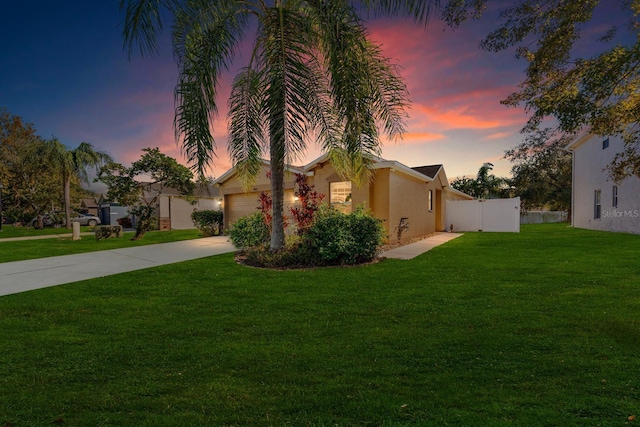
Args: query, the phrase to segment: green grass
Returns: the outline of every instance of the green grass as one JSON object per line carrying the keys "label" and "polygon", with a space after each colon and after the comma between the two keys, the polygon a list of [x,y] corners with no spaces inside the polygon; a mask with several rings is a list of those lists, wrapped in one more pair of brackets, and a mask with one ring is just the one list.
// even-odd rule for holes
{"label": "green grass", "polygon": [[0,298],[0,346],[0,425],[23,426],[59,425],[74,426],[221,426],[225,425],[326,426],[503,426],[611,426],[638,425],[627,417],[640,414],[640,265],[638,261],[639,236],[572,229],[562,225],[523,226],[521,234],[468,233],[411,261],[387,260],[371,266],[300,271],[269,271],[235,265],[230,254]]}
{"label": "green grass", "polygon": [[142,240],[131,241],[132,233],[124,233],[122,237],[96,241],[95,236],[84,236],[78,241],[72,241],[72,237],[3,242],[0,238],[0,263],[6,262],[80,253],[146,245],[198,238],[202,236],[199,230],[173,230],[171,231],[159,231],[147,232]]}
{"label": "green grass", "polygon": [[[71,234],[73,230],[64,228],[57,228],[49,227],[42,229],[37,229],[30,227],[16,227],[4,224],[0,233],[0,242],[5,238],[27,237],[34,236],[56,235],[63,234]],[[86,227],[81,227],[81,232],[88,232],[93,231],[93,227]]]}

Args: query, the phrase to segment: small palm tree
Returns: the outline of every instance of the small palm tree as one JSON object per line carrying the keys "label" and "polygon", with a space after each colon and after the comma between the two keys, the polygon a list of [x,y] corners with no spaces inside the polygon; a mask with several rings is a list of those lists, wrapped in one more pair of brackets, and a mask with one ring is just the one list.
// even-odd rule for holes
{"label": "small palm tree", "polygon": [[229,103],[229,150],[233,163],[248,188],[260,170],[261,158],[269,150],[273,206],[271,250],[280,249],[284,243],[283,212],[284,164],[296,160],[304,151],[312,134],[331,160],[338,172],[346,179],[362,184],[372,177],[369,167],[380,152],[379,126],[392,140],[402,134],[408,96],[405,85],[396,69],[367,38],[367,32],[354,7],[344,0],[256,0],[175,0],[171,1],[121,0],[121,8],[126,14],[123,34],[130,53],[134,45],[139,45],[142,54],[157,52],[157,35],[162,27],[163,7],[173,16],[172,36],[174,53],[179,66],[179,80],[175,90],[176,112],[174,124],[177,138],[194,169],[202,175],[215,154],[216,145],[211,133],[211,116],[217,112],[216,94],[219,75],[229,67],[240,42],[248,30],[257,28],[248,63],[235,78]]}
{"label": "small palm tree", "polygon": [[113,161],[112,157],[102,151],[98,151],[89,143],[83,142],[74,149],[70,149],[59,141],[56,137],[46,142],[46,147],[47,157],[60,173],[62,180],[64,197],[66,224],[66,228],[71,228],[71,211],[70,190],[72,177],[77,176],[82,182],[88,182],[87,167],[96,167],[96,169],[101,165]]}

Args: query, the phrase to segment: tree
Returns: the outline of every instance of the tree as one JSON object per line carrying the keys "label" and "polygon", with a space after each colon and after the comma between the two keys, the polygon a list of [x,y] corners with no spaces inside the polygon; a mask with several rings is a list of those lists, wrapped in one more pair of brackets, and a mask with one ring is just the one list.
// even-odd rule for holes
{"label": "tree", "polygon": [[551,210],[571,211],[572,155],[565,148],[569,142],[569,137],[549,128],[545,128],[527,136],[523,143],[505,153],[505,157],[515,164],[512,168],[512,184],[515,190],[515,194],[521,198],[521,205],[524,210],[547,208]]}
{"label": "tree", "polygon": [[344,178],[362,184],[372,177],[369,167],[380,152],[379,126],[393,139],[403,133],[407,93],[405,85],[396,69],[381,53],[380,48],[367,40],[367,33],[352,4],[339,0],[275,0],[270,4],[260,0],[181,0],[171,1],[121,0],[121,9],[125,12],[124,37],[131,53],[134,45],[138,45],[142,54],[157,53],[157,35],[162,26],[165,7],[173,18],[173,50],[179,66],[179,80],[175,89],[176,111],[174,123],[176,136],[194,169],[201,175],[215,153],[216,145],[211,133],[211,116],[217,112],[216,95],[220,73],[229,66],[240,41],[250,27],[252,17],[257,23],[257,31],[248,63],[235,78],[229,103],[229,150],[233,164],[248,187],[260,169],[260,157],[269,149],[273,206],[273,219],[270,250],[280,250],[284,244],[283,197],[284,165],[298,157],[306,148],[308,135],[315,134],[324,151],[328,152],[335,167]]}
{"label": "tree", "polygon": [[87,173],[86,169],[89,167],[96,167],[96,169],[101,165],[114,160],[109,155],[101,151],[96,151],[91,144],[84,142],[74,149],[70,149],[59,141],[57,138],[53,138],[46,142],[46,149],[48,158],[59,171],[61,177],[63,188],[66,223],[66,228],[71,228],[71,184],[73,177],[77,177],[82,181],[87,182]]}
{"label": "tree", "polygon": [[[533,113],[522,131],[533,138],[549,124],[544,119],[552,118],[557,122],[557,131],[571,137],[583,130],[600,136],[621,135],[625,142],[625,150],[617,155],[609,167],[610,176],[618,182],[631,175],[640,176],[640,98],[638,88],[640,84],[640,0],[603,1],[599,0],[512,0],[511,6],[503,8],[499,17],[501,24],[480,42],[480,47],[486,51],[496,52],[514,48],[518,59],[525,59],[528,63],[520,90],[509,95],[502,103],[508,106],[524,105],[525,110]],[[470,19],[480,19],[490,4],[488,0],[364,0],[376,9],[391,13],[413,17],[418,23],[427,23],[432,7],[439,7],[441,19],[455,29]],[[591,22],[594,16],[610,16],[616,6],[627,20],[625,25],[611,24],[607,27]],[[594,54],[588,57],[579,56],[582,31],[592,36],[588,50]],[[600,32],[593,38],[594,31]]]}
{"label": "tree", "polygon": [[95,180],[105,183],[108,187],[107,198],[126,206],[130,206],[129,213],[137,217],[136,230],[133,240],[143,239],[144,234],[152,228],[155,211],[159,197],[166,188],[176,189],[181,195],[191,195],[195,187],[192,172],[186,167],[179,164],[176,160],[161,153],[158,148],[145,148],[140,159],[127,168],[118,163],[111,162],[101,167]]}
{"label": "tree", "polygon": [[59,200],[59,194],[55,181],[56,173],[48,157],[44,152],[44,140],[36,135],[33,125],[27,123],[19,116],[13,115],[5,108],[0,108],[0,183],[4,185],[3,214],[15,222],[26,222],[52,208]]}
{"label": "tree", "polygon": [[479,170],[475,179],[464,177],[458,178],[451,182],[452,187],[469,195],[478,198],[488,199],[493,198],[508,197],[509,193],[509,180],[505,178],[501,178],[489,173],[493,169],[494,165],[487,162],[482,165]]}
{"label": "tree", "polygon": [[[509,106],[523,105],[532,114],[522,132],[535,134],[542,126],[544,119],[550,117],[557,121],[559,131],[571,135],[586,129],[597,135],[622,135],[625,142],[625,150],[617,156],[609,168],[614,180],[619,181],[630,175],[640,176],[640,59],[640,24],[638,20],[639,0],[620,0],[615,3],[628,18],[627,25],[590,29],[601,31],[596,42],[589,45],[592,56],[583,58],[577,54],[580,50],[576,48],[585,27],[589,25],[595,14],[610,14],[615,2],[595,0],[549,0],[542,2],[535,0],[514,0],[511,6],[500,12],[501,25],[489,34],[480,44],[482,49],[494,52],[516,47],[516,56],[529,62],[519,90],[508,96],[502,103]],[[441,16],[450,26],[457,27],[470,18],[480,18],[489,0],[450,0],[443,9]],[[424,0],[409,0],[410,5],[420,4]]]}

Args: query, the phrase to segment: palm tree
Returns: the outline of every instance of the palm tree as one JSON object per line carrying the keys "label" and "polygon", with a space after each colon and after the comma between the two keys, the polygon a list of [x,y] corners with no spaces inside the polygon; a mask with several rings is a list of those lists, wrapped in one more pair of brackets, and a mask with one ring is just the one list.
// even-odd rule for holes
{"label": "palm tree", "polygon": [[229,103],[229,150],[233,164],[248,187],[259,171],[261,157],[269,150],[273,206],[273,220],[270,249],[278,251],[284,244],[283,199],[284,164],[296,160],[304,151],[312,134],[342,176],[360,185],[372,177],[369,167],[380,152],[380,127],[393,140],[404,132],[405,109],[408,97],[406,87],[395,66],[382,56],[380,48],[367,40],[367,32],[354,7],[345,0],[274,0],[269,4],[264,0],[121,0],[121,9],[126,13],[123,35],[130,54],[135,44],[143,54],[157,54],[157,36],[167,15],[173,18],[172,33],[173,49],[179,68],[179,77],[175,92],[176,109],[174,123],[176,137],[193,168],[202,176],[215,154],[216,144],[211,134],[211,116],[217,113],[216,94],[220,73],[228,69],[239,45],[248,30],[256,28],[248,63],[235,78]]}
{"label": "palm tree", "polygon": [[98,151],[89,143],[83,142],[74,149],[70,149],[59,141],[56,137],[46,142],[46,147],[47,157],[58,170],[62,178],[64,197],[66,224],[66,228],[71,228],[71,211],[70,190],[72,177],[77,176],[81,181],[88,182],[87,171],[88,167],[97,167],[108,162],[113,161],[112,157],[102,151]]}

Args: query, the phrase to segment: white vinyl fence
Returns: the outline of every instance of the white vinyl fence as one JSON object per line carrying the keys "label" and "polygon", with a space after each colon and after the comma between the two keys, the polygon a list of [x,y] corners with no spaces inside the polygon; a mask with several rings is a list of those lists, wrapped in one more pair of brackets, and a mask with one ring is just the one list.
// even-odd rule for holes
{"label": "white vinyl fence", "polygon": [[518,198],[500,199],[447,201],[446,210],[446,216],[448,229],[452,224],[454,232],[471,231],[504,232],[520,232],[520,198]]}

